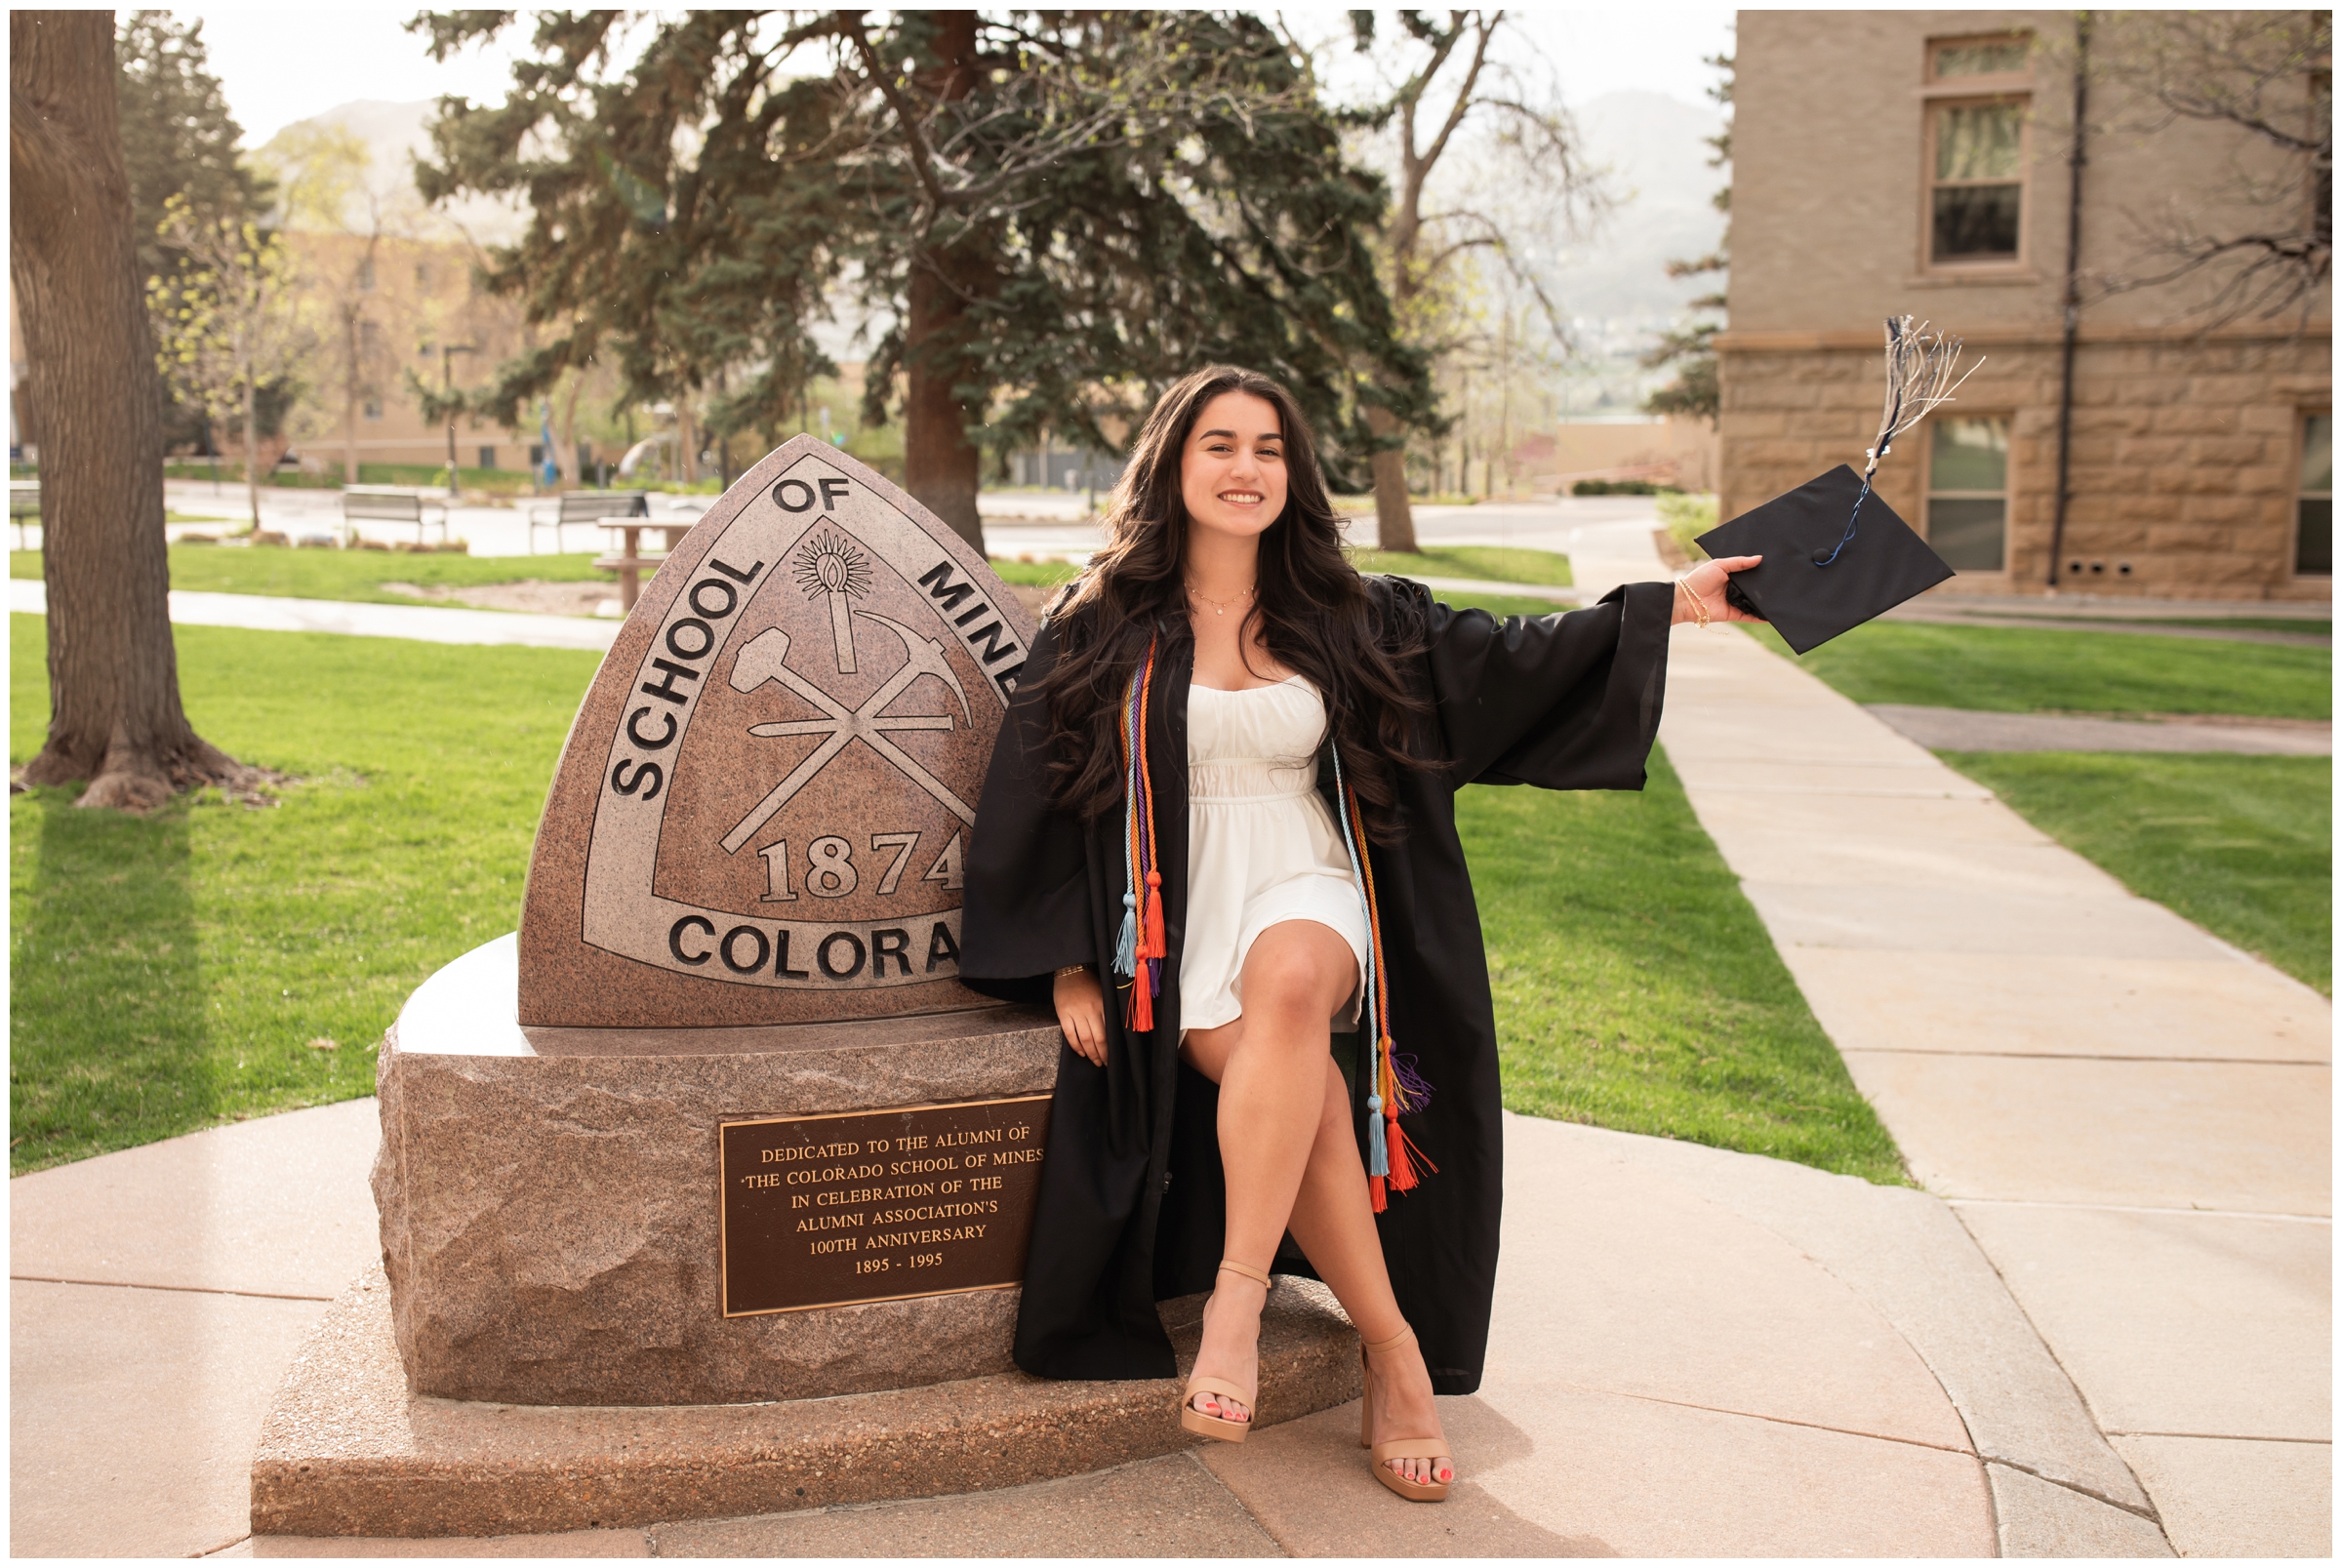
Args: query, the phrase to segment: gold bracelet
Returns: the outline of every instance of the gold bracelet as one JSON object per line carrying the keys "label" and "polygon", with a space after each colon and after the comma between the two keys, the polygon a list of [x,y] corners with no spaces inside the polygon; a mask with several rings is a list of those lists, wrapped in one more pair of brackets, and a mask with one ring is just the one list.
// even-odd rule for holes
{"label": "gold bracelet", "polygon": [[1688,586],[1688,577],[1676,579],[1676,584],[1683,592],[1693,606],[1697,624],[1700,629],[1705,630],[1709,628],[1712,621],[1711,615],[1700,596]]}
{"label": "gold bracelet", "polygon": [[1071,974],[1083,974],[1088,972],[1090,966],[1086,963],[1078,963],[1073,965],[1064,966],[1055,971],[1055,977],[1061,977]]}

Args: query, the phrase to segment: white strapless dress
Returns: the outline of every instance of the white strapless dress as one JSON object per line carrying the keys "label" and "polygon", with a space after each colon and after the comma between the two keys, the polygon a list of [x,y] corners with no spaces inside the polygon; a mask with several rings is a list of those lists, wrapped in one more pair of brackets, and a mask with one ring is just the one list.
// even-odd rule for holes
{"label": "white strapless dress", "polygon": [[[1339,827],[1316,789],[1315,752],[1327,734],[1324,706],[1313,687],[1298,675],[1276,685],[1231,692],[1191,684],[1188,711],[1189,812],[1188,905],[1180,967],[1181,1021],[1187,1030],[1221,1026],[1241,1016],[1242,964],[1253,942],[1269,927],[1287,920],[1315,920],[1343,937],[1357,959],[1362,986],[1369,942],[1365,917]],[[1336,1025],[1349,1028],[1357,1014],[1359,993],[1354,990]]]}

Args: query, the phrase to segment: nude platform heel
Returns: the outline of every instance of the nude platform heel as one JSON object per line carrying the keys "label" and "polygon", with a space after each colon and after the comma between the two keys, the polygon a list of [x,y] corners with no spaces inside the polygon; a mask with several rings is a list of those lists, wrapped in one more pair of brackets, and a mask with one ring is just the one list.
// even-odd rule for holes
{"label": "nude platform heel", "polygon": [[1379,1444],[1373,1443],[1373,1398],[1368,1354],[1392,1351],[1415,1339],[1411,1326],[1384,1342],[1361,1343],[1361,1360],[1364,1377],[1361,1406],[1361,1446],[1370,1449],[1370,1463],[1374,1475],[1383,1485],[1408,1501],[1430,1503],[1445,1501],[1450,1483],[1410,1481],[1390,1468],[1386,1462],[1393,1459],[1432,1459],[1452,1454],[1444,1438],[1396,1439]]}
{"label": "nude platform heel", "polygon": [[[1229,1380],[1199,1373],[1191,1377],[1181,1396],[1181,1424],[1185,1429],[1214,1440],[1243,1443],[1253,1423],[1232,1421],[1205,1414],[1193,1407],[1192,1401],[1199,1391],[1218,1394],[1241,1401],[1257,1421],[1257,1375],[1254,1387],[1239,1387]],[[1225,1257],[1218,1267],[1258,1281],[1267,1289],[1273,1288],[1269,1274]]]}

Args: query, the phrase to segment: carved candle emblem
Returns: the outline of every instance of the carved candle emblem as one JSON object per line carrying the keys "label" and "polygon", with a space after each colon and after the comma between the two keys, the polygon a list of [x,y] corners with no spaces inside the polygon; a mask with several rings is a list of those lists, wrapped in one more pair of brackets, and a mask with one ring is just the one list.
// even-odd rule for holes
{"label": "carved candle emblem", "polygon": [[868,594],[872,583],[866,556],[845,538],[826,529],[797,552],[793,564],[794,578],[809,599],[827,594],[838,673],[856,673],[858,669],[852,621],[852,601]]}

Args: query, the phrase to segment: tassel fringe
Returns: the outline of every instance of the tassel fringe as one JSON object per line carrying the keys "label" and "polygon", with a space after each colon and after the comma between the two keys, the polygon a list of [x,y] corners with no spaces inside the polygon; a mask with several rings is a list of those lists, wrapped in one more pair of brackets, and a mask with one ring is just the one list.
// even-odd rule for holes
{"label": "tassel fringe", "polygon": [[1369,1051],[1365,1136],[1369,1199],[1373,1213],[1387,1212],[1389,1193],[1410,1191],[1422,1182],[1418,1167],[1435,1174],[1437,1169],[1400,1127],[1399,1117],[1420,1111],[1431,1101],[1432,1085],[1419,1073],[1413,1057],[1399,1059],[1389,1031],[1388,976],[1383,959],[1379,907],[1370,857],[1366,853],[1362,815],[1353,792],[1348,788],[1337,748],[1333,750],[1337,807],[1345,844],[1370,935],[1362,1007]]}
{"label": "tassel fringe", "polygon": [[1881,420],[1873,446],[1867,449],[1861,486],[1841,538],[1826,557],[1818,552],[1810,557],[1815,566],[1832,566],[1856,534],[1861,506],[1872,492],[1872,482],[1880,461],[1889,454],[1894,439],[1919,422],[1932,410],[1955,399],[1958,388],[1985,361],[1981,358],[1955,378],[1963,345],[1961,339],[1930,330],[1930,324],[1905,315],[1884,320],[1886,390]]}

